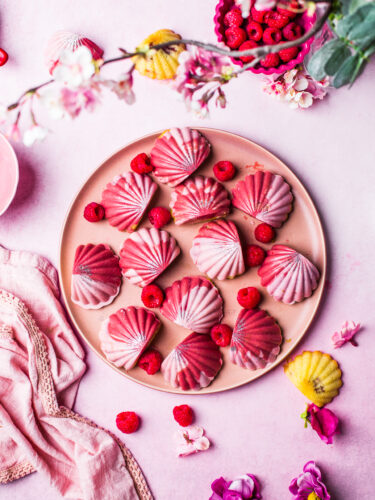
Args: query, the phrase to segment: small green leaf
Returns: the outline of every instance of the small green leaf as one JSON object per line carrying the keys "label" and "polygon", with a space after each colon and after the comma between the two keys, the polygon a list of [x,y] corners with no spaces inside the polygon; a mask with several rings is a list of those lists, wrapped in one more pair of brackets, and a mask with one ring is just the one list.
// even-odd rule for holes
{"label": "small green leaf", "polygon": [[361,56],[358,53],[348,58],[340,68],[336,74],[332,82],[334,87],[337,88],[341,87],[350,83],[353,83],[358,73],[361,66],[362,60]]}
{"label": "small green leaf", "polygon": [[337,34],[341,37],[347,37],[350,30],[364,21],[365,21],[370,12],[375,8],[375,2],[370,2],[372,3],[367,3],[361,7],[356,10],[353,14],[347,15],[338,21],[336,29]]}
{"label": "small green leaf", "polygon": [[370,2],[372,0],[351,0],[350,4],[349,5],[348,13],[350,14],[354,13],[357,9],[366,4]]}
{"label": "small green leaf", "polygon": [[348,38],[355,41],[360,40],[374,34],[375,30],[375,8],[369,14],[366,19],[366,20],[355,26],[350,30],[348,34]]}
{"label": "small green leaf", "polygon": [[325,65],[330,58],[334,52],[340,48],[345,47],[345,45],[342,41],[338,39],[334,39],[325,44],[321,49],[314,53],[308,63],[307,68],[308,72],[314,79],[319,80],[323,79],[326,75],[325,69]]}
{"label": "small green leaf", "polygon": [[324,67],[325,73],[330,76],[335,75],[339,69],[343,64],[347,58],[351,57],[351,50],[347,46],[343,45],[342,47],[338,47],[332,54],[326,63]]}

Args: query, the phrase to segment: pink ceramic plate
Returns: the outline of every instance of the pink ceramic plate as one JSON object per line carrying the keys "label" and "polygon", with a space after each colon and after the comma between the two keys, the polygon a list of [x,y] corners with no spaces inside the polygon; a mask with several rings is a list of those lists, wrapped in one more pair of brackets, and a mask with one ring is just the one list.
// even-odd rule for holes
{"label": "pink ceramic plate", "polygon": [[[275,363],[263,370],[251,371],[233,365],[229,360],[229,348],[223,348],[224,367],[211,385],[197,392],[188,392],[198,394],[219,392],[243,385],[263,375],[288,356],[305,334],[316,313],[324,287],[326,267],[326,256],[324,235],[317,211],[304,186],[284,163],[260,146],[242,137],[224,131],[202,128],[201,132],[206,136],[212,145],[212,154],[199,170],[199,174],[212,175],[212,166],[219,160],[231,160],[239,169],[235,179],[225,184],[229,191],[238,180],[257,169],[265,168],[282,175],[292,188],[295,199],[294,208],[288,220],[278,232],[277,242],[290,245],[310,258],[322,272],[319,286],[310,298],[301,303],[290,306],[276,302],[264,291],[264,299],[261,306],[274,316],[282,328],[284,339],[281,352]],[[107,160],[91,175],[74,200],[66,219],[61,239],[60,270],[61,286],[68,310],[77,329],[88,344],[100,357],[121,374],[135,381],[156,389],[176,393],[184,391],[175,390],[166,384],[160,373],[150,376],[138,367],[127,372],[108,363],[101,352],[98,335],[101,322],[121,307],[132,305],[141,305],[141,289],[124,280],[119,296],[112,304],[99,310],[85,310],[74,304],[70,298],[71,273],[76,246],[85,243],[107,243],[118,253],[127,235],[110,226],[106,221],[94,224],[84,221],[83,214],[84,206],[91,201],[100,201],[103,188],[114,176],[129,169],[130,160],[140,152],[149,153],[159,132],[140,139],[126,146]],[[189,254],[193,238],[202,224],[177,226],[172,223],[165,228],[177,239],[183,253],[157,281],[163,288],[184,276],[199,274]],[[256,269],[251,269],[241,276],[231,280],[215,282],[224,298],[225,314],[224,322],[233,326],[240,309],[236,299],[238,289],[251,285],[260,286]],[[164,325],[152,344],[165,356],[190,332],[163,317],[155,310]],[[257,221],[235,209],[229,218],[236,222],[245,240],[254,243],[253,230]],[[168,206],[171,189],[161,184],[153,204]],[[150,227],[150,223],[145,218],[140,227]]]}
{"label": "pink ceramic plate", "polygon": [[13,199],[17,190],[19,178],[19,169],[17,157],[12,147],[7,139],[0,133],[0,216],[7,210]]}

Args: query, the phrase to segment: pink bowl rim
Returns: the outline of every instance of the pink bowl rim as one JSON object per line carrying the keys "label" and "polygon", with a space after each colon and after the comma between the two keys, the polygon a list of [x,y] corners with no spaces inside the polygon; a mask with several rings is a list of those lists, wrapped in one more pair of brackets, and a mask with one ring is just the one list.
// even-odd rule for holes
{"label": "pink bowl rim", "polygon": [[0,133],[0,141],[2,141],[5,145],[9,152],[10,156],[13,161],[12,163],[15,170],[16,176],[14,184],[13,190],[10,197],[8,202],[5,206],[0,212],[0,216],[4,214],[8,209],[14,199],[17,189],[19,181],[19,165],[17,157],[15,152],[13,148],[10,143],[4,135]]}
{"label": "pink bowl rim", "polygon": [[[301,64],[309,51],[314,38],[312,37],[302,44],[302,48],[296,59],[293,59],[286,64],[282,64],[277,68],[265,68],[261,67],[257,68],[250,68],[247,70],[257,74],[266,74],[264,75],[280,74],[285,72],[294,68],[299,64]],[[219,18],[223,15],[222,10],[230,0],[221,0],[216,4],[214,19],[215,29],[215,33],[219,42],[223,43],[227,47],[224,42],[224,38],[220,31],[223,25],[219,22]],[[311,24],[315,21],[316,15],[308,16],[306,11],[302,16],[302,20],[307,24]],[[239,60],[232,59],[233,63],[242,67],[245,64]]]}

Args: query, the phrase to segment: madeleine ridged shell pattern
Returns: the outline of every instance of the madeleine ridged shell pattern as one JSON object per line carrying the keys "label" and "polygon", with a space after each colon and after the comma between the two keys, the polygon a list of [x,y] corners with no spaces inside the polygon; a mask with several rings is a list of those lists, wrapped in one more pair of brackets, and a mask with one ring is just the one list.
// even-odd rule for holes
{"label": "madeleine ridged shell pattern", "polygon": [[164,378],[172,387],[184,390],[197,390],[208,386],[218,373],[222,365],[222,359],[219,348],[211,339],[208,335],[199,334],[194,332],[188,336],[164,359],[161,369]]}
{"label": "madeleine ridged shell pattern", "polygon": [[208,157],[211,148],[210,144],[207,140],[201,133],[194,129],[186,128],[172,128],[163,133],[156,141],[151,151],[151,162],[155,169],[153,173],[157,177],[159,181],[173,187],[179,184],[189,177],[203,162]]}
{"label": "madeleine ridged shell pattern", "polygon": [[157,333],[160,327],[160,322],[154,313],[144,308],[130,306],[125,309],[121,309],[107,318],[102,324],[99,336],[101,344],[101,348],[107,359],[118,367],[122,367],[126,370],[129,370],[135,366],[139,357],[147,347]]}
{"label": "madeleine ridged shell pattern", "polygon": [[243,273],[245,269],[242,247],[236,226],[232,221],[222,220],[209,222],[202,226],[193,240],[193,244],[190,253],[193,261],[197,266],[200,272],[206,274],[209,278],[221,280],[232,278]]}
{"label": "madeleine ridged shell pattern", "polygon": [[160,310],[163,316],[175,323],[198,333],[208,333],[212,327],[220,322],[223,316],[223,301],[216,287],[207,279],[200,277],[186,277],[181,280],[177,280],[169,287],[165,289],[165,299]]}
{"label": "madeleine ridged shell pattern", "polygon": [[132,232],[137,228],[152,198],[157,190],[157,184],[151,180],[151,178],[146,175],[131,172],[127,172],[122,175],[115,177],[106,187],[102,194],[102,200],[101,204],[104,206],[106,217],[111,225],[122,231]]}
{"label": "madeleine ridged shell pattern", "polygon": [[230,201],[227,190],[218,182],[212,178],[201,176],[197,176],[186,181],[172,192],[170,206],[176,225],[179,225],[190,222],[201,222],[206,220],[210,220],[226,216],[230,210]]}
{"label": "madeleine ridged shell pattern", "polygon": [[274,362],[279,354],[282,337],[280,327],[276,322],[266,311],[258,309],[242,309],[238,317],[234,328],[230,346],[230,358],[233,363],[245,368],[252,370],[261,369]]}
{"label": "madeleine ridged shell pattern", "polygon": [[293,195],[292,195],[289,184],[284,180],[282,176],[266,171],[258,171],[254,174],[250,174],[236,184],[232,191],[232,202],[234,206],[249,215],[278,229],[287,218],[292,208]]}
{"label": "madeleine ridged shell pattern", "polygon": [[157,278],[172,262],[180,254],[180,249],[175,239],[166,231],[153,228],[150,229],[144,228],[130,235],[125,241],[120,252],[120,264],[122,271],[124,277],[134,284],[143,287],[149,284]]}
{"label": "madeleine ridged shell pattern", "polygon": [[121,272],[119,264],[119,259],[110,248],[108,245],[100,244],[96,245],[92,244],[80,245],[76,250],[73,268],[71,286],[71,298],[74,303],[85,309],[98,309],[111,303],[118,294],[121,286]]}
{"label": "madeleine ridged shell pattern", "polygon": [[320,275],[318,269],[304,256],[288,246],[282,245],[275,245],[267,252],[267,256],[257,273],[261,279],[261,283],[275,300],[283,302],[287,304],[293,304],[296,302],[300,302],[306,298],[310,297],[318,285]]}

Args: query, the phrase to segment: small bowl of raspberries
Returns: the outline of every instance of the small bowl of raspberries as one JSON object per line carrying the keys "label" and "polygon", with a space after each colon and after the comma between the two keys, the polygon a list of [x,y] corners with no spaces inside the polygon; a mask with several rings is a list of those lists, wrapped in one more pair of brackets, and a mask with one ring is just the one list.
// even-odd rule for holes
{"label": "small bowl of raspberries", "polygon": [[[245,50],[264,45],[272,45],[294,40],[300,37],[311,28],[315,21],[315,15],[310,17],[306,11],[301,14],[294,11],[298,9],[298,0],[285,0],[285,5],[290,4],[290,10],[277,6],[272,9],[260,11],[255,9],[252,2],[249,18],[243,19],[240,7],[236,6],[235,0],[220,0],[217,5],[214,18],[215,32],[219,41],[223,43],[232,50]],[[309,52],[313,37],[298,46],[284,49],[276,53],[268,54],[254,67],[249,68],[250,72],[266,74],[282,73],[291,69],[302,62],[305,56]],[[233,59],[234,63],[241,66],[252,61],[254,56],[246,56],[239,59]]]}

